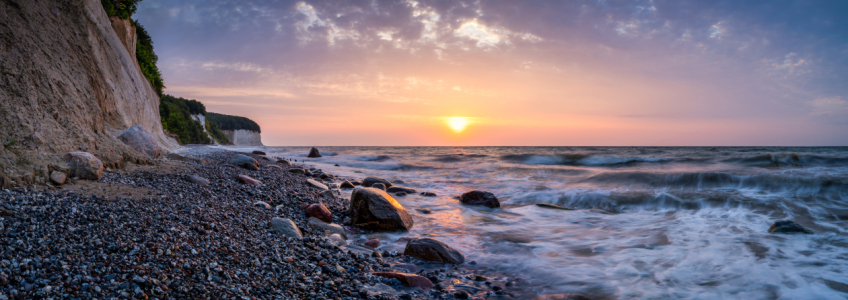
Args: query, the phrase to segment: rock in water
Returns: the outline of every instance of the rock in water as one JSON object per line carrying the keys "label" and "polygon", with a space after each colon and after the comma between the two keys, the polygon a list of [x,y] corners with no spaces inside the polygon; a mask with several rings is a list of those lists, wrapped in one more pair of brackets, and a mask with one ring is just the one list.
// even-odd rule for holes
{"label": "rock in water", "polygon": [[386,191],[389,193],[392,193],[403,192],[407,194],[412,194],[416,193],[416,190],[411,188],[402,187],[396,186],[390,186],[392,187],[387,187]]}
{"label": "rock in water", "polygon": [[347,245],[346,244],[346,242],[344,238],[338,234],[334,233],[330,235],[327,238],[332,244],[338,247],[339,246]]}
{"label": "rock in water", "polygon": [[435,193],[427,191],[423,192],[420,195],[427,197],[436,197],[437,195]]}
{"label": "rock in water", "polygon": [[373,275],[382,277],[387,278],[392,278],[397,279],[406,286],[411,287],[416,287],[424,289],[424,290],[431,289],[434,287],[433,283],[427,278],[422,276],[409,273],[393,272],[374,272]]}
{"label": "rock in water", "polygon": [[489,192],[475,190],[473,191],[467,192],[461,195],[460,200],[463,204],[472,205],[481,205],[486,206],[492,208],[496,208],[500,207],[500,203],[495,195]]}
{"label": "rock in water", "polygon": [[266,152],[258,150],[254,150],[253,152],[252,150],[252,154],[261,155],[267,155]]}
{"label": "rock in water", "polygon": [[82,179],[86,179],[95,180],[99,179],[103,172],[103,162],[90,153],[86,152],[70,152],[65,154],[63,158],[70,165],[72,172],[72,176]]}
{"label": "rock in water", "polygon": [[536,206],[544,208],[554,209],[567,210],[574,210],[569,208],[568,208],[552,204],[548,203],[537,203]]}
{"label": "rock in water", "polygon": [[309,158],[317,158],[322,157],[322,156],[318,150],[319,149],[312,147],[308,155]]}
{"label": "rock in water", "polygon": [[50,173],[50,181],[57,185],[61,185],[65,183],[66,178],[66,174],[62,172],[58,171],[54,171]]}
{"label": "rock in water", "polygon": [[374,184],[370,186],[370,187],[383,190],[384,191],[386,191],[386,186],[382,183],[374,183]]}
{"label": "rock in water", "polygon": [[332,218],[333,216],[331,212],[327,207],[322,204],[310,204],[305,210],[306,215],[310,217],[314,217],[325,222],[330,223],[332,222]]}
{"label": "rock in water", "polygon": [[271,226],[274,231],[279,234],[298,239],[302,239],[303,237],[301,232],[297,226],[292,220],[283,218],[273,218],[271,221]]}
{"label": "rock in water", "polygon": [[345,182],[341,183],[340,188],[345,189],[350,189],[355,188],[354,184],[353,184],[349,181],[343,181]]}
{"label": "rock in water", "polygon": [[154,158],[158,156],[160,152],[160,148],[154,136],[139,124],[135,124],[123,132],[118,138],[120,140],[132,149],[150,158]]}
{"label": "rock in water", "polygon": [[404,255],[418,258],[427,261],[440,262],[445,263],[460,264],[464,262],[464,257],[460,252],[444,243],[435,239],[429,238],[415,238],[410,240],[404,251]]}
{"label": "rock in water", "polygon": [[413,221],[409,213],[393,198],[385,192],[381,190],[372,188],[357,188],[352,192],[350,203],[350,213],[351,223],[355,226],[374,231],[388,231],[407,230],[413,227]]}
{"label": "rock in water", "polygon": [[248,156],[241,154],[236,154],[228,163],[250,170],[259,170],[258,166],[258,162],[254,159]]}
{"label": "rock in water", "polygon": [[208,180],[202,177],[194,175],[191,175],[187,177],[187,181],[200,185],[205,186],[209,185],[210,183]]}
{"label": "rock in water", "polygon": [[377,248],[381,245],[381,241],[377,238],[372,238],[370,239],[363,244],[366,246],[372,248]]}
{"label": "rock in water", "polygon": [[346,233],[343,227],[337,224],[325,222],[319,219],[314,217],[310,217],[306,225],[313,227],[331,232],[332,233],[338,234],[343,237],[346,237]]}
{"label": "rock in water", "polygon": [[238,181],[244,184],[246,184],[254,186],[258,186],[262,185],[262,182],[260,181],[244,175],[238,175],[237,178]]}
{"label": "rock in water", "polygon": [[801,233],[812,234],[813,232],[803,227],[799,224],[793,221],[789,220],[776,221],[768,230],[771,233]]}
{"label": "rock in water", "polygon": [[386,188],[394,186],[387,180],[382,178],[374,177],[367,177],[362,181],[361,185],[365,187],[371,187],[373,184],[378,183],[382,183]]}

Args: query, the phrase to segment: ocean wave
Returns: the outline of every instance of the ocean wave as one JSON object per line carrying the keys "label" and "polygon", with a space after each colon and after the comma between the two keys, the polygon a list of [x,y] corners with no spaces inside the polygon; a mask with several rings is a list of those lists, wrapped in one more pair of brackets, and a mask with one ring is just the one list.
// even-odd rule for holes
{"label": "ocean wave", "polygon": [[462,161],[472,160],[476,158],[481,158],[488,157],[487,155],[477,154],[450,154],[448,155],[433,155],[436,157],[430,161],[446,163],[463,162]]}
{"label": "ocean wave", "polygon": [[793,153],[768,153],[752,157],[731,159],[725,160],[728,162],[736,162],[752,166],[765,167],[801,166],[848,166],[848,157],[832,157],[813,155],[809,155]]}
{"label": "ocean wave", "polygon": [[506,155],[501,157],[502,160],[534,165],[562,165],[585,166],[606,166],[621,165],[635,163],[644,163],[667,162],[672,160],[668,158],[654,157],[637,157],[615,156],[606,156],[579,154],[540,155],[532,154],[521,154],[519,155]]}
{"label": "ocean wave", "polygon": [[513,198],[511,204],[520,205],[530,205],[540,203],[548,203],[574,209],[599,209],[610,212],[622,212],[630,210],[696,210],[708,208],[741,208],[753,210],[761,210],[772,211],[782,207],[780,201],[765,201],[761,199],[743,196],[735,193],[718,191],[706,192],[614,192],[598,190],[562,194],[556,191],[533,193]]}
{"label": "ocean wave", "polygon": [[418,165],[410,164],[386,164],[364,163],[345,163],[343,162],[339,164],[348,167],[377,170],[400,171],[414,171],[433,170],[438,168],[431,166]]}
{"label": "ocean wave", "polygon": [[389,156],[384,155],[380,155],[378,156],[362,156],[354,157],[353,159],[360,161],[379,162],[387,161],[388,160],[393,159]]}

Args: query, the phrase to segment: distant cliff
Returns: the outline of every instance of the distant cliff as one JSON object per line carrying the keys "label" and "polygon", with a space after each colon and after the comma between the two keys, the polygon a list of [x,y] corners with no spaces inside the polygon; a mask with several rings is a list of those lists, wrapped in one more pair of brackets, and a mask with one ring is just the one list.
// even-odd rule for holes
{"label": "distant cliff", "polygon": [[136,123],[151,132],[159,145],[165,152],[178,147],[178,143],[164,133],[159,114],[159,95],[142,72],[133,54],[137,52],[132,22],[127,19],[109,18],[99,0],[0,0],[0,105],[0,166],[3,178],[14,180],[16,184],[44,182],[51,170],[68,168],[60,156],[66,152],[79,150],[91,152],[101,159],[107,167],[122,167],[125,161],[140,163],[148,161],[142,154],[131,149],[115,137]]}
{"label": "distant cliff", "polygon": [[261,139],[261,130],[258,124],[247,118],[243,117],[226,115],[209,112],[206,115],[208,121],[222,130],[230,142],[235,145],[256,146],[262,146]]}
{"label": "distant cliff", "polygon": [[181,144],[231,144],[224,133],[214,124],[209,122],[205,117],[207,113],[205,107],[201,102],[191,99],[186,99],[169,95],[164,95],[161,100],[159,109],[162,123],[166,132],[176,135]]}

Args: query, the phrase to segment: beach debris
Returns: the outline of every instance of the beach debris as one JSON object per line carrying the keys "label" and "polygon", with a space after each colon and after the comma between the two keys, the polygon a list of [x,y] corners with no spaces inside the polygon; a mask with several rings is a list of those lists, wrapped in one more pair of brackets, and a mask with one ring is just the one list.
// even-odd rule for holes
{"label": "beach debris", "polygon": [[805,228],[799,224],[791,220],[783,220],[775,222],[769,229],[768,232],[773,233],[797,233],[814,234],[811,230]]}
{"label": "beach debris", "polygon": [[373,188],[355,188],[351,196],[349,215],[354,226],[375,231],[391,231],[406,230],[411,229],[414,223],[410,214],[406,211],[402,205],[384,191]]}
{"label": "beach debris", "polygon": [[63,156],[64,160],[71,166],[71,175],[81,179],[96,180],[100,178],[103,173],[104,167],[102,161],[89,152],[70,152]]}
{"label": "beach debris", "polygon": [[322,156],[317,148],[313,147],[310,151],[307,157],[312,158],[317,158],[322,157]]}
{"label": "beach debris", "polygon": [[473,191],[467,192],[461,195],[459,199],[461,203],[469,205],[481,205],[486,206],[492,208],[497,208],[501,206],[496,196],[492,193],[478,190]]}
{"label": "beach debris", "polygon": [[456,264],[460,264],[464,262],[464,256],[459,251],[440,241],[432,238],[413,238],[408,242],[402,255],[414,257],[427,261],[447,263]]}

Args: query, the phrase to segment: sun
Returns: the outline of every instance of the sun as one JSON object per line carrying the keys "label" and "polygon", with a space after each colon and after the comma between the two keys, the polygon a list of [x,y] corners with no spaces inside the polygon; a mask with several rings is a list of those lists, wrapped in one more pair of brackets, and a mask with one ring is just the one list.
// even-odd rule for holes
{"label": "sun", "polygon": [[447,119],[447,125],[454,131],[458,133],[463,131],[469,125],[470,121],[465,117],[450,117],[448,118]]}

